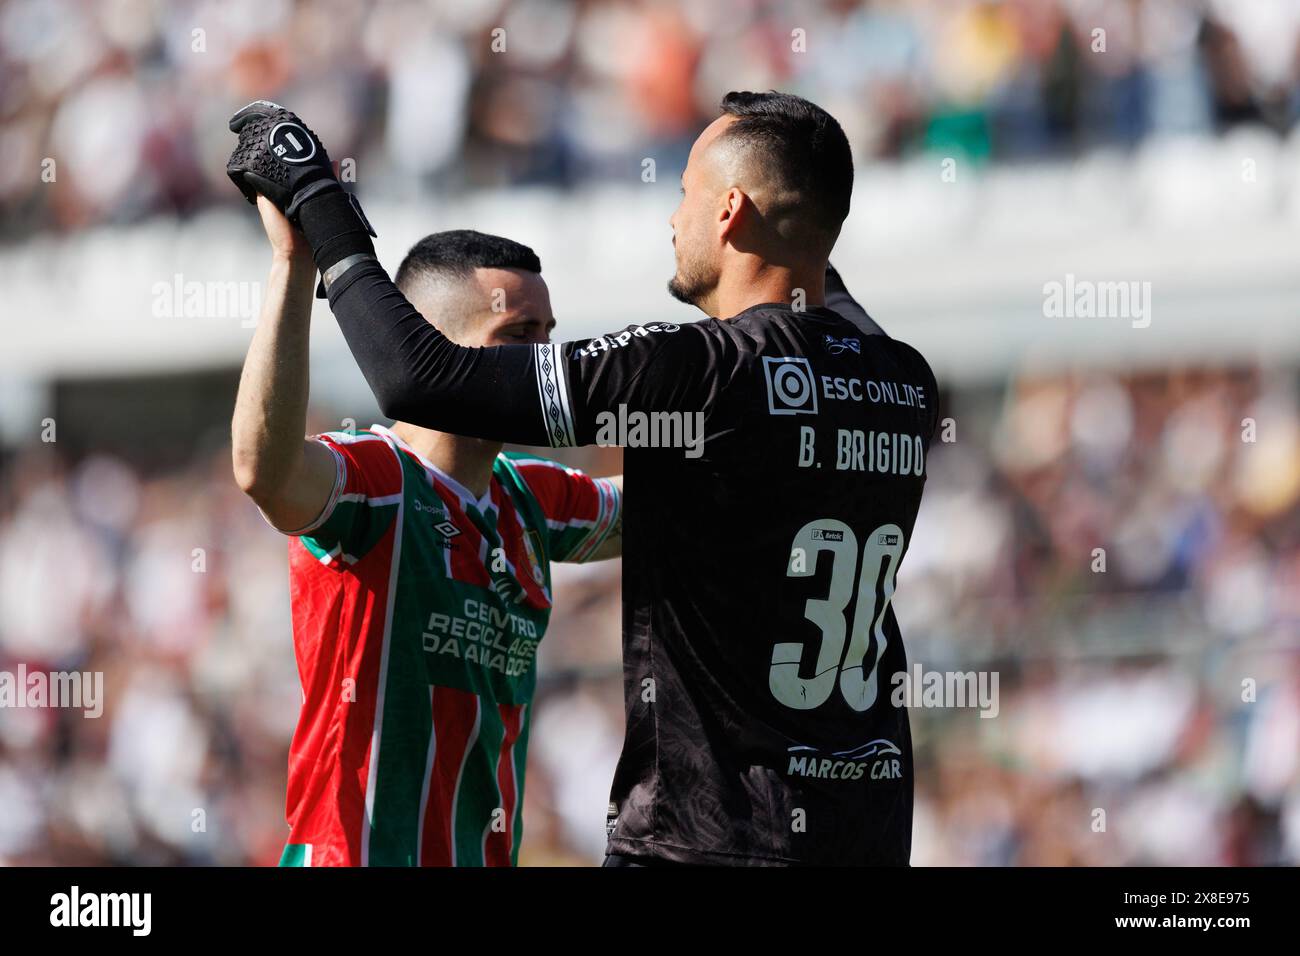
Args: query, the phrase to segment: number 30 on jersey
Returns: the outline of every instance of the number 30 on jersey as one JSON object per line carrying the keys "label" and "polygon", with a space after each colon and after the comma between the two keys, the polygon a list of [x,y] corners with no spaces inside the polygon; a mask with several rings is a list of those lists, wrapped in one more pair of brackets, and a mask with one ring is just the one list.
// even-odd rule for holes
{"label": "number 30 on jersey", "polygon": [[[805,678],[799,675],[805,644],[796,642],[781,642],[774,645],[768,685],[777,700],[793,709],[806,710],[815,708],[828,701],[837,684],[846,702],[856,711],[866,711],[877,699],[877,666],[888,643],[882,625],[895,588],[895,575],[905,545],[900,527],[886,523],[870,533],[862,549],[860,566],[857,537],[846,523],[833,519],[815,519],[796,532],[790,553],[805,559],[788,563],[787,577],[811,577],[815,572],[819,554],[825,551],[832,555],[829,594],[824,598],[807,599],[803,615],[821,630],[821,641],[813,676]],[[847,628],[845,613],[856,586],[857,598],[852,629]],[[875,635],[875,652],[868,663],[867,656]]]}

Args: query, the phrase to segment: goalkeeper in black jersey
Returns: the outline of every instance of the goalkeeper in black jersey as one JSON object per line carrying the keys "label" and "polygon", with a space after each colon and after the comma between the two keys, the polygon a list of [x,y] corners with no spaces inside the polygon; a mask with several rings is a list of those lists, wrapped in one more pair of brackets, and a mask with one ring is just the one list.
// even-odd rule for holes
{"label": "goalkeeper in black jersey", "polygon": [[408,303],[376,261],[361,207],[334,180],[324,148],[298,118],[272,103],[251,103],[231,123],[241,136],[228,172],[248,196],[261,191],[287,211],[311,244],[335,316],[385,415],[442,431],[533,445],[568,446],[601,441],[612,421],[702,421],[703,444],[683,451],[626,440],[623,629],[627,731],[611,794],[609,851],[612,861],[736,864],[907,864],[911,839],[913,768],[907,713],[891,701],[891,678],[907,668],[891,600],[920,502],[938,397],[933,375],[918,351],[885,335],[850,297],[827,261],[849,208],[853,174],[848,142],[835,119],[804,99],[776,93],[731,93],[694,145],[682,178],[683,198],[672,219],[677,266],[669,291],[711,317],[698,323],[635,326],[585,342],[466,349],[445,338]]}

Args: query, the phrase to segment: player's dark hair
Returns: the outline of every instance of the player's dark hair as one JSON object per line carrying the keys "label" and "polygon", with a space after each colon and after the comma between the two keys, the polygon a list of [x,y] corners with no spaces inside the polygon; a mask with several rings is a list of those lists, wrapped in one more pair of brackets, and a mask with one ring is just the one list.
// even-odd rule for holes
{"label": "player's dark hair", "polygon": [[797,194],[800,208],[812,212],[816,229],[834,240],[848,214],[853,184],[853,163],[849,143],[839,123],[826,111],[799,96],[775,92],[732,91],[726,94],[720,104],[721,113],[737,117],[722,138],[739,140],[756,153],[765,170],[775,174],[783,187]]}
{"label": "player's dark hair", "polygon": [[418,241],[409,251],[398,268],[394,282],[404,292],[416,276],[430,272],[448,273],[467,279],[477,268],[515,269],[541,274],[541,264],[537,254],[528,246],[500,236],[462,229],[445,231],[431,234]]}

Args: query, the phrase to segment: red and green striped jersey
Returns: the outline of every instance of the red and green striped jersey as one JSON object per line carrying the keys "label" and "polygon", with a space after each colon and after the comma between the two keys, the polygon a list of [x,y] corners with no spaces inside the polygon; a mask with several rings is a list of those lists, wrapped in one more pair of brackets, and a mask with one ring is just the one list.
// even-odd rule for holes
{"label": "red and green striped jersey", "polygon": [[523,829],[520,811],[538,647],[551,611],[550,562],[587,560],[621,520],[621,495],[614,484],[536,457],[511,453],[498,456],[488,491],[478,499],[386,429],[374,425],[367,431],[316,436],[335,454],[339,471],[330,499],[317,521],[295,532],[289,548],[293,632],[304,702],[289,756],[287,817],[291,832],[281,865],[514,865]]}

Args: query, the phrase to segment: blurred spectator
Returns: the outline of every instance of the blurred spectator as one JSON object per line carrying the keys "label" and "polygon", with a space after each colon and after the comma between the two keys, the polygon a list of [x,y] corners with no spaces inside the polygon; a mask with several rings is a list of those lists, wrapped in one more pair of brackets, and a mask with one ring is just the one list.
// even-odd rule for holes
{"label": "blurred spectator", "polygon": [[363,6],[328,0],[188,0],[10,0],[0,11],[0,202],[8,233],[136,219],[158,212],[186,215],[205,205],[240,201],[222,175],[230,144],[224,121],[242,102],[259,97],[281,99],[306,117],[369,193],[398,194],[418,183],[444,189],[538,183],[563,186],[603,178],[632,182],[646,156],[677,162],[728,89],[786,87],[820,101],[843,121],[860,162],[928,149],[999,161],[1074,153],[1095,145],[1129,145],[1153,133],[1221,130],[1246,122],[1289,131],[1300,107],[1300,5],[1291,0],[1232,3],[1225,0],[884,0],[704,5],[677,0],[476,0],[472,3],[388,1]]}

